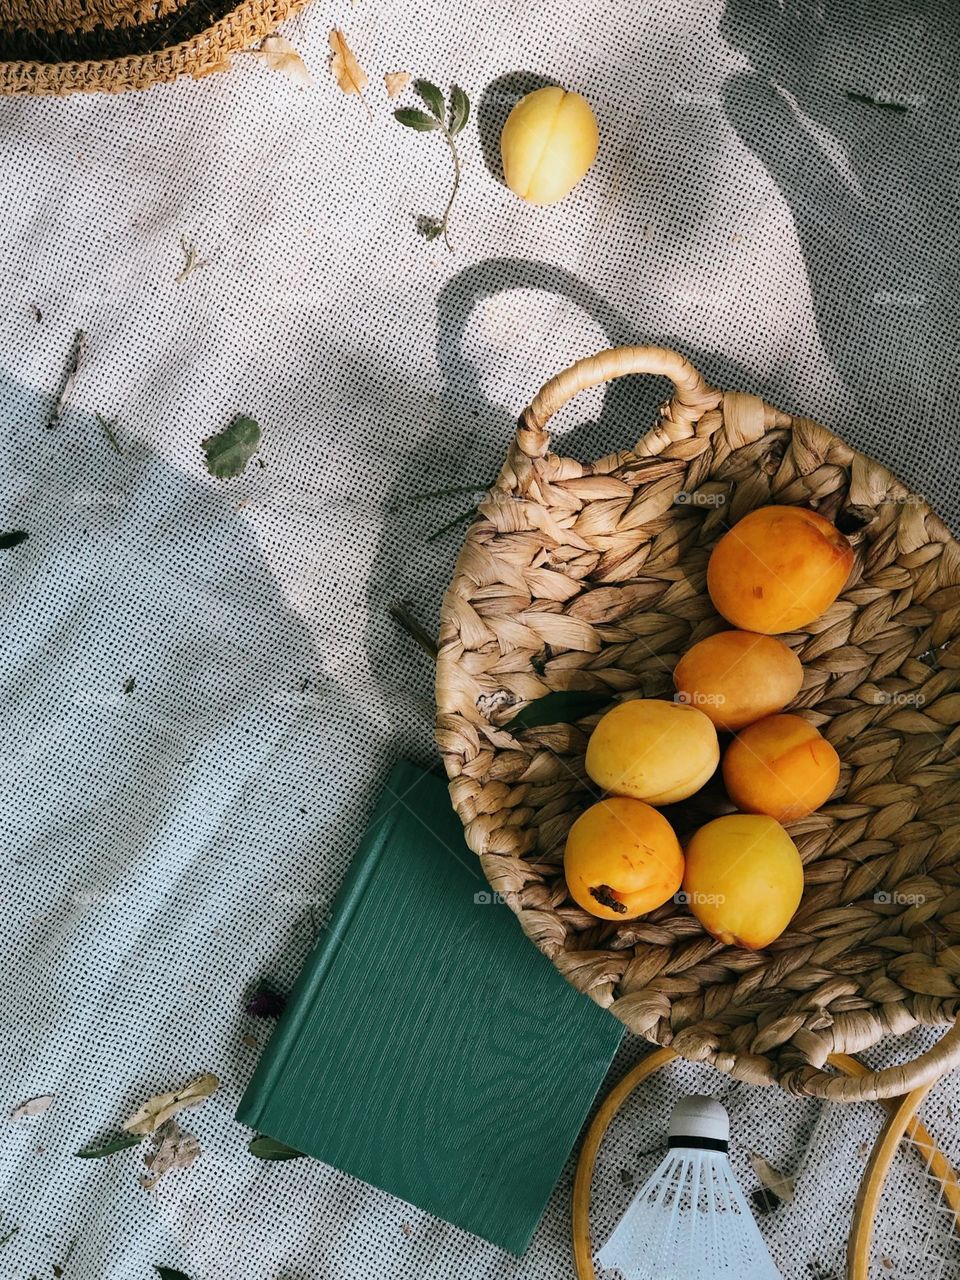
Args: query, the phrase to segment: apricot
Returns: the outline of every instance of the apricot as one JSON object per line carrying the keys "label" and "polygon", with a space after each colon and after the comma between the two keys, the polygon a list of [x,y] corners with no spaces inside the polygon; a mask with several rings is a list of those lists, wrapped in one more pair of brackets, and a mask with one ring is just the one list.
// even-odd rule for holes
{"label": "apricot", "polygon": [[609,797],[587,809],[571,827],[565,847],[564,870],[570,894],[581,907],[592,914],[607,920],[627,920],[653,910],[675,894],[681,885],[684,862],[679,842],[669,822],[653,808],[641,801],[626,797]]}
{"label": "apricot", "polygon": [[803,865],[797,848],[783,827],[773,819],[764,815],[738,814],[717,818],[696,831],[686,848],[683,887],[689,907],[706,931],[723,943],[756,950],[767,945],[783,933],[800,904],[803,888]]}
{"label": "apricot", "polygon": [[548,86],[526,95],[511,110],[501,133],[501,153],[506,184],[516,194],[530,203],[541,205],[553,204],[565,197],[583,177],[595,159],[599,144],[597,122],[589,103],[580,95],[555,86]]}
{"label": "apricot", "polygon": [[808,722],[796,715],[782,714],[762,719],[742,730],[728,747],[723,759],[722,774],[729,797],[737,807],[748,813],[764,814],[783,822],[793,821],[812,813],[830,797],[839,779],[840,761],[835,748]]}
{"label": "apricot", "polygon": [[803,668],[798,656],[780,640],[768,635],[732,630],[712,635],[697,643],[682,656],[675,669],[674,682],[681,700],[702,710],[718,729],[735,730],[782,709],[796,696],[802,684]]}
{"label": "apricot", "polygon": [[834,525],[811,509],[788,506],[770,506],[751,511],[721,538],[711,554],[707,571],[707,589],[718,612],[735,626],[748,631],[772,634],[797,630],[808,625],[828,609],[844,587],[853,563],[853,550],[848,540]]}
{"label": "apricot", "polygon": [[588,742],[585,763],[587,774],[605,791],[646,801],[651,804],[669,804],[689,797],[711,777],[719,762],[719,747],[716,730],[712,722],[701,710],[686,704],[657,699],[639,699],[618,704],[600,719]]}

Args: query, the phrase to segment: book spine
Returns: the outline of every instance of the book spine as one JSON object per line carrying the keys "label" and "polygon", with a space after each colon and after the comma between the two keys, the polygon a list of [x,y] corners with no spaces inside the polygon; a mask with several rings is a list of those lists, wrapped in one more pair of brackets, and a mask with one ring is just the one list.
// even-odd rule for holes
{"label": "book spine", "polygon": [[405,792],[410,784],[410,766],[403,763],[393,771],[385,794],[359,848],[352,861],[334,903],[330,919],[305,960],[284,1012],[263,1053],[238,1107],[235,1118],[243,1124],[257,1128],[283,1070],[287,1058],[298,1037],[300,1028],[341,946],[353,915],[364,894],[394,825],[393,813],[395,794]]}

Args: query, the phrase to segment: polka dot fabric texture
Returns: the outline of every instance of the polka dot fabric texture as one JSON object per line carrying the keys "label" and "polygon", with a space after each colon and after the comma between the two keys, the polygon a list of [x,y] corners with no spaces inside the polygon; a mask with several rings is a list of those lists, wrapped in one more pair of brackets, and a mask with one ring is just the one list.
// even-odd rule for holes
{"label": "polka dot fabric texture", "polygon": [[[25,531],[29,538],[0,552],[0,826],[5,889],[0,905],[0,1105],[53,1093],[45,1114],[4,1124],[0,1179],[0,1271],[16,1280],[64,1269],[65,1280],[143,1280],[161,1263],[198,1280],[571,1279],[567,1173],[526,1256],[519,1261],[315,1162],[257,1163],[232,1115],[271,1028],[242,1010],[259,978],[287,988],[327,913],[380,786],[398,755],[433,764],[433,666],[388,613],[400,598],[432,633],[464,533],[460,518],[497,474],[522,409],[552,374],[604,346],[652,343],[681,351],[714,386],[751,392],[791,413],[803,412],[892,469],[957,531],[958,436],[953,423],[958,303],[951,234],[957,211],[943,169],[959,134],[951,82],[958,18],[946,9],[933,20],[904,2],[828,10],[792,4],[551,5],[536,14],[496,0],[422,12],[368,0],[354,7],[312,4],[283,28],[318,80],[311,91],[245,55],[227,73],[126,94],[0,99],[0,532]],[[602,142],[596,164],[568,199],[550,209],[522,205],[497,177],[497,130],[518,94],[550,78],[584,94],[596,110]],[[814,1170],[809,1192],[763,1224],[786,1280],[842,1273],[843,1212],[854,1196],[868,1120]],[[218,1093],[184,1121],[204,1150],[199,1162],[143,1192],[137,1152],[84,1162],[72,1153],[113,1133],[143,1099],[203,1071],[220,1076]],[[450,227],[455,253],[417,238],[416,217],[442,211],[451,175],[442,143],[395,124],[381,75],[399,68],[468,90],[475,109],[461,140],[464,178]],[[626,378],[568,407],[550,423],[559,452],[586,462],[633,443],[652,422],[667,385]],[[718,1091],[750,1145],[788,1166],[809,1104],[734,1084],[704,1066],[677,1066],[669,1091]],[[598,1223],[613,1221],[624,1168],[639,1175],[666,1103],[652,1090],[604,1145],[610,1180],[597,1184]],[[208,475],[199,443],[241,412],[261,424],[261,462],[229,482]],[[329,77],[327,32],[340,25],[369,76],[369,115]],[[87,340],[57,425],[48,427],[78,330]],[[945,1081],[926,1104],[957,1107],[956,1086]],[[616,1072],[645,1049],[631,1039]],[[186,244],[203,264],[184,276]],[[851,1109],[879,1125],[879,1109]]]}

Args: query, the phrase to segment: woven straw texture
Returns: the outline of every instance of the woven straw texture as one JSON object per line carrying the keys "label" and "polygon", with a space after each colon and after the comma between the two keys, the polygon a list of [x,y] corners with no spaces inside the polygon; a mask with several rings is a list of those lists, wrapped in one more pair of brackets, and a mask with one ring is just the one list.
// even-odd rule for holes
{"label": "woven straw texture", "polygon": [[198,77],[229,68],[231,54],[248,47],[273,32],[282,21],[302,8],[306,0],[201,0],[66,0],[0,0],[0,94],[24,93],[61,95],[79,91],[119,91],[144,88],[188,74]]}
{"label": "woven straw texture", "polygon": [[[889,1034],[952,1021],[957,1010],[960,900],[957,878],[960,717],[960,549],[938,517],[888,471],[810,419],[788,415],[750,394],[714,391],[681,356],[655,348],[621,348],[581,362],[547,384],[525,412],[502,471],[468,535],[443,609],[438,677],[438,735],[456,806],[492,887],[506,897],[529,935],[573,983],[649,1040],[756,1084],[778,1081],[791,1091],[849,1100],[900,1094],[955,1064],[960,1050],[955,1028],[932,1051],[904,1066],[845,1081],[821,1069],[830,1051],[859,1051]],[[705,592],[706,561],[717,538],[749,510],[772,503],[811,505],[850,534],[856,564],[841,598],[805,632],[785,637],[804,662],[805,680],[795,706],[835,745],[843,764],[833,801],[790,828],[807,868],[802,906],[784,936],[760,953],[727,946],[709,937],[683,904],[672,901],[642,919],[608,924],[582,911],[567,895],[561,859],[569,825],[595,797],[582,766],[587,738],[600,713],[577,722],[509,732],[516,705],[555,690],[601,690],[613,698],[673,695],[671,673],[681,651],[725,626]],[[634,371],[669,375],[677,388],[659,423],[636,447],[585,465],[549,452],[548,419],[581,390]],[[718,795],[675,807],[680,833],[732,806]]]}

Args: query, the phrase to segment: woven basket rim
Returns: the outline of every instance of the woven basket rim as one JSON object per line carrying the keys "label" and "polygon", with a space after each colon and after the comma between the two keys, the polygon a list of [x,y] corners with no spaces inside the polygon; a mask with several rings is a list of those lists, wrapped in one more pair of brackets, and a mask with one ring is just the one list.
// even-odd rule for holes
{"label": "woven basket rim", "polygon": [[[713,389],[679,354],[662,348],[616,348],[579,362],[547,383],[523,414],[499,477],[467,533],[442,609],[437,676],[437,740],[469,846],[478,853],[486,876],[519,917],[522,927],[569,980],[646,1038],[754,1084],[778,1083],[792,1092],[847,1101],[894,1096],[936,1078],[960,1062],[960,988],[948,967],[922,976],[920,984],[874,998],[843,1013],[847,993],[841,990],[836,1017],[829,1005],[836,992],[804,1017],[764,1015],[751,1052],[729,1050],[720,1033],[672,1033],[649,990],[625,996],[617,987],[632,947],[566,949],[577,910],[558,884],[555,853],[535,847],[534,809],[524,809],[525,797],[542,779],[531,781],[534,750],[508,733],[495,704],[467,706],[465,689],[478,690],[485,641],[461,642],[462,627],[491,634],[496,593],[520,595],[516,567],[497,559],[496,539],[528,539],[568,551],[580,544],[560,526],[550,504],[563,485],[588,491],[590,482],[628,467],[644,494],[671,473],[713,478],[715,460],[752,463],[768,442],[785,438],[783,458],[794,464],[796,451],[813,457],[808,474],[842,470],[846,479],[838,507],[889,506],[894,548],[899,548],[900,522],[906,542],[922,528],[915,569],[940,555],[936,568],[948,572],[949,606],[960,630],[960,548],[941,520],[891,473],[810,419],[785,413],[754,395]],[[674,397],[661,408],[661,422],[634,448],[586,465],[549,452],[548,419],[581,390],[636,371],[668,375],[676,383]],[[950,1027],[937,1045],[911,1062],[847,1080],[822,1069],[830,1053],[856,1052],[919,1025]],[[525,679],[523,662],[503,645],[511,619],[497,618],[502,670]],[[610,702],[629,696],[657,696],[610,686]],[[725,948],[703,935],[705,959]],[[739,971],[749,981],[752,964],[748,952]],[[959,942],[954,920],[947,951]],[[947,914],[960,908],[960,889],[955,903],[941,909]],[[863,547],[872,553],[876,544],[863,533]],[[608,584],[582,579],[583,590]],[[513,602],[514,616],[525,616],[522,604]],[[849,604],[848,616],[859,616],[860,607]],[[951,693],[951,718],[960,700]],[[610,582],[620,587],[626,579],[611,575]],[[477,660],[468,670],[463,655]]]}
{"label": "woven basket rim", "polygon": [[184,74],[198,78],[229,68],[231,55],[246,49],[274,32],[282,22],[304,8],[309,0],[242,0],[215,22],[174,43],[144,52],[109,58],[54,61],[0,61],[0,95],[21,94],[62,96],[75,92],[119,92],[172,82]]}

